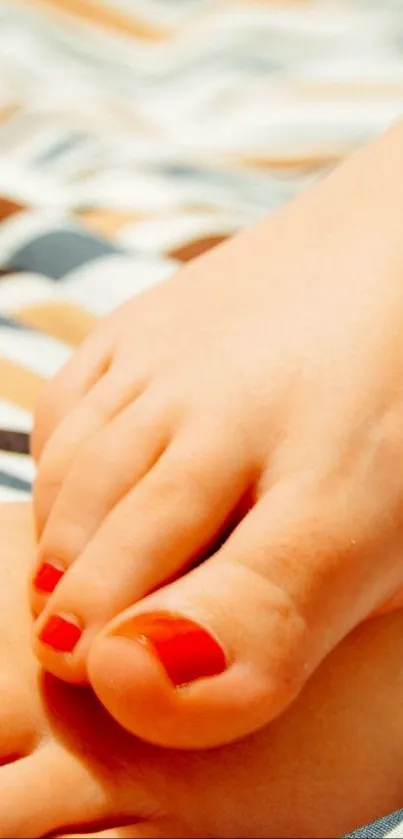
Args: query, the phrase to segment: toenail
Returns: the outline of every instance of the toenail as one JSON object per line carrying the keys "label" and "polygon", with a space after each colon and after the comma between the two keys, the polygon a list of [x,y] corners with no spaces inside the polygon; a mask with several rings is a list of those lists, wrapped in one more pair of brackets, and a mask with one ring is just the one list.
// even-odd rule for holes
{"label": "toenail", "polygon": [[37,590],[43,593],[49,594],[53,592],[56,586],[66,571],[62,566],[52,563],[44,562],[39,568],[34,579],[34,585]]}
{"label": "toenail", "polygon": [[40,641],[58,652],[69,653],[73,651],[77,644],[82,634],[82,630],[73,617],[64,617],[60,615],[52,615],[45,624],[38,636]]}
{"label": "toenail", "polygon": [[225,655],[220,645],[206,630],[187,618],[160,612],[146,614],[133,618],[122,625],[112,635],[130,639],[148,646],[158,657],[168,676],[176,687],[182,686],[201,678],[211,677],[220,674],[225,670],[227,665]]}

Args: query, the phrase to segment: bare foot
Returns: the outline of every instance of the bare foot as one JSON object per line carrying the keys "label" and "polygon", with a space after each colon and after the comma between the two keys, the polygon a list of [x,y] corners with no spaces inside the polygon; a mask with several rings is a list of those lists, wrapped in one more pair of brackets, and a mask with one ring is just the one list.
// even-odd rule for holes
{"label": "bare foot", "polygon": [[47,670],[70,682],[90,682],[107,709],[129,730],[153,742],[171,746],[202,747],[230,741],[262,726],[291,702],[324,656],[357,624],[399,592],[402,585],[403,403],[400,384],[403,374],[403,250],[401,242],[402,191],[393,174],[403,163],[403,128],[399,125],[381,140],[360,152],[330,177],[266,221],[190,265],[182,274],[121,308],[104,321],[47,390],[38,413],[34,443],[39,469],[35,504],[40,535],[39,566],[35,569],[32,602],[39,616],[35,651]]}
{"label": "bare foot", "polygon": [[88,689],[66,685],[50,676],[43,679],[30,647],[30,618],[26,595],[26,573],[34,548],[29,507],[7,505],[0,508],[0,662],[1,684],[0,729],[0,837],[41,837],[45,835],[84,834],[137,839],[173,837],[335,837],[386,812],[396,809],[401,803],[401,756],[403,745],[402,701],[403,613],[375,619],[362,626],[325,661],[292,708],[273,724],[239,743],[210,751],[194,752],[162,749],[142,742],[126,732],[107,714]]}

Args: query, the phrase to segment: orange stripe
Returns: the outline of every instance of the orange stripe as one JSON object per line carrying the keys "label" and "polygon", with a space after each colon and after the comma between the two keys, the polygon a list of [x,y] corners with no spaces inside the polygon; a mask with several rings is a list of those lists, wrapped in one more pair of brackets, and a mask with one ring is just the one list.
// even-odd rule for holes
{"label": "orange stripe", "polygon": [[0,397],[25,410],[32,411],[34,408],[41,390],[45,382],[43,378],[36,373],[25,368],[7,359],[0,357]]}
{"label": "orange stripe", "polygon": [[20,322],[39,329],[44,333],[75,347],[79,345],[87,336],[96,323],[96,318],[83,309],[65,302],[57,303],[51,303],[32,305],[21,309],[13,313]]}
{"label": "orange stripe", "polygon": [[22,110],[19,104],[11,104],[4,107],[0,108],[0,124],[6,121],[14,116]]}
{"label": "orange stripe", "polygon": [[0,221],[4,220],[17,212],[21,212],[22,210],[27,209],[23,205],[11,200],[11,199],[1,196],[0,197]]}
{"label": "orange stripe", "polygon": [[[72,15],[90,24],[98,25],[113,32],[138,39],[154,41],[163,40],[168,36],[168,32],[153,26],[139,19],[127,18],[117,11],[99,6],[95,0],[35,0],[35,5],[44,8],[51,7],[57,12]],[[18,0],[19,3],[32,7],[32,0]]]}
{"label": "orange stripe", "polygon": [[185,263],[190,261],[225,241],[230,234],[227,235],[213,235],[203,237],[189,241],[171,250],[168,254],[169,257],[178,261]]}
{"label": "orange stripe", "polygon": [[276,154],[268,155],[260,154],[240,156],[236,158],[236,163],[250,168],[291,170],[308,169],[335,164],[356,149],[359,144],[346,143],[344,147],[340,145],[337,149],[313,148],[305,153],[296,156]]}
{"label": "orange stripe", "polygon": [[110,238],[114,236],[122,227],[132,222],[144,219],[145,215],[140,213],[117,211],[106,209],[89,210],[79,213],[80,220],[85,225],[87,229],[100,235]]}

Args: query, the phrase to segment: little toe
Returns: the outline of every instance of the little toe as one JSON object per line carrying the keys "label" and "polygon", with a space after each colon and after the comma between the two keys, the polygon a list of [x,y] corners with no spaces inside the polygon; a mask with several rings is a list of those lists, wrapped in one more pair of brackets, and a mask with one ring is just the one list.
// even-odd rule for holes
{"label": "little toe", "polygon": [[36,463],[40,460],[46,445],[54,431],[62,420],[102,377],[109,368],[112,356],[114,335],[98,328],[93,331],[90,336],[44,388],[35,410],[34,426],[31,438],[31,450]]}
{"label": "little toe", "polygon": [[74,406],[61,421],[42,452],[40,466],[34,492],[34,506],[38,535],[41,535],[50,513],[63,484],[80,450],[120,412],[127,405],[134,403],[143,391],[145,386],[144,378],[140,374],[136,375],[134,371],[127,371],[121,366],[114,366],[81,398],[77,400]]}
{"label": "little toe", "polygon": [[213,450],[211,442],[198,438],[197,432],[192,428],[175,439],[148,473],[111,511],[77,560],[59,582],[36,624],[36,654],[45,668],[61,678],[75,682],[86,681],[86,655],[93,637],[112,617],[180,573],[205,552],[215,540],[247,489],[250,478],[239,455],[223,444],[219,451]]}
{"label": "little toe", "polygon": [[264,725],[281,712],[296,696],[321,659],[364,615],[363,598],[356,597],[357,585],[363,590],[369,569],[351,563],[351,539],[339,537],[336,551],[328,521],[321,534],[317,533],[318,519],[300,497],[293,510],[280,493],[269,505],[265,497],[253,508],[218,552],[194,571],[151,595],[113,620],[95,639],[89,654],[88,673],[94,690],[109,712],[127,729],[144,739],[159,745],[183,748],[212,747],[240,738]]}

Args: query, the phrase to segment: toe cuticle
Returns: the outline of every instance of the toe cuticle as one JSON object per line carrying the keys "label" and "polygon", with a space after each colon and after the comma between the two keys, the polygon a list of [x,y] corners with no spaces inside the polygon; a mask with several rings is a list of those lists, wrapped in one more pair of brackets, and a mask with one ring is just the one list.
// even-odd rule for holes
{"label": "toe cuticle", "polygon": [[38,637],[41,642],[55,651],[62,653],[72,653],[77,645],[82,635],[83,631],[77,620],[73,616],[67,615],[51,615],[38,633]]}
{"label": "toe cuticle", "polygon": [[131,619],[114,631],[109,637],[123,637],[141,643],[149,648],[158,658],[174,686],[178,688],[202,678],[212,677],[220,674],[227,669],[227,662],[225,654],[222,648],[215,638],[205,629],[190,619],[168,613],[157,612],[144,614]]}

